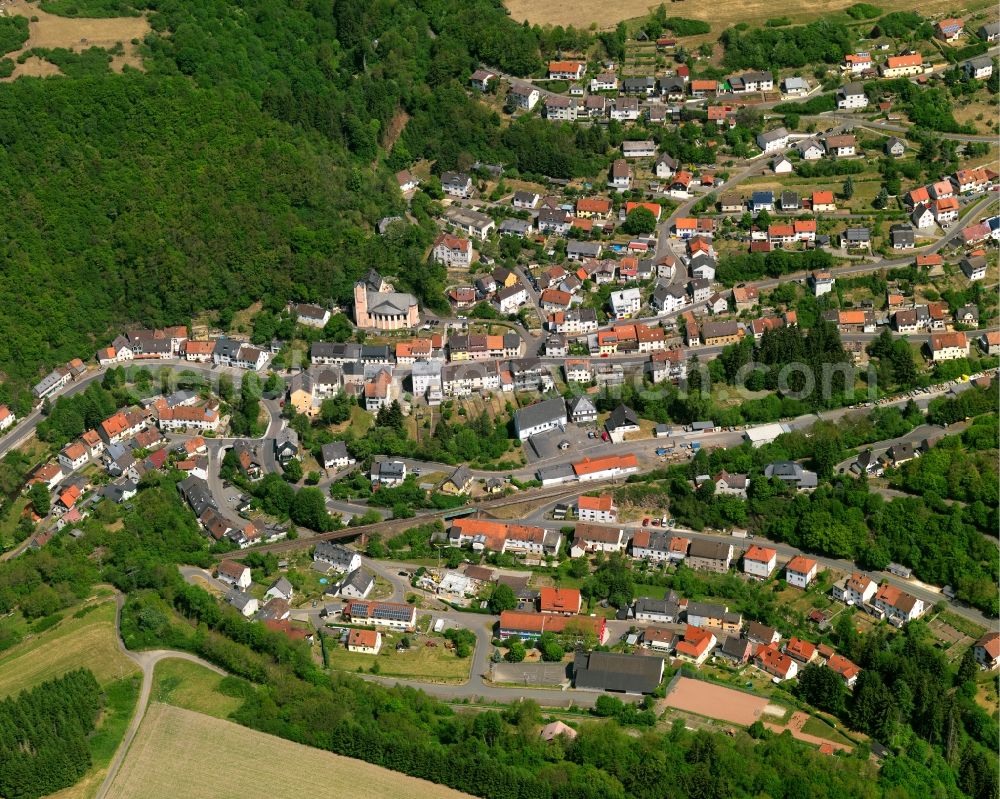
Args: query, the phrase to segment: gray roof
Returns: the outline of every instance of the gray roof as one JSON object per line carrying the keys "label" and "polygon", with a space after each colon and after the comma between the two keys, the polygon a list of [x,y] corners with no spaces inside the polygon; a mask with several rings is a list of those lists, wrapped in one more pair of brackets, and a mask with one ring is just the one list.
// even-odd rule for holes
{"label": "gray roof", "polygon": [[[700,540],[693,540],[688,551],[689,557],[709,559],[724,560],[731,556],[731,545],[725,542],[721,542]],[[691,607],[689,603],[689,612]]]}
{"label": "gray roof", "polygon": [[315,546],[314,557],[319,557],[332,562],[336,565],[341,564],[346,567],[351,561],[356,553],[342,545],[325,541],[318,541]]}
{"label": "gray roof", "polygon": [[648,613],[664,615],[676,619],[679,615],[679,606],[676,600],[672,600],[668,599],[658,600],[647,597],[641,597],[636,599],[634,608],[636,616],[640,613]]}
{"label": "gray roof", "polygon": [[570,413],[575,415],[580,412],[591,412],[596,413],[596,407],[590,398],[586,396],[577,396],[567,402]]}
{"label": "gray roof", "polygon": [[345,441],[336,441],[322,445],[321,450],[322,457],[324,461],[337,460],[349,457]]}
{"label": "gray roof", "polygon": [[498,229],[500,233],[512,233],[522,235],[530,231],[532,225],[529,221],[511,218],[503,220]]}
{"label": "gray roof", "polygon": [[758,134],[757,141],[765,144],[785,138],[788,136],[788,132],[784,127],[780,127],[773,130]]}
{"label": "gray roof", "polygon": [[792,461],[780,461],[769,464],[765,467],[765,476],[769,478],[775,477],[786,482],[796,483],[799,487],[814,487],[819,483],[816,473],[806,470],[799,464]]}
{"label": "gray roof", "polygon": [[628,426],[639,426],[639,419],[637,413],[632,409],[623,404],[619,404],[610,415],[605,425],[609,431]]}
{"label": "gray roof", "polygon": [[[727,606],[711,603],[689,602],[687,606],[687,617],[723,618],[728,612]],[[694,543],[692,541],[692,549]]]}
{"label": "gray roof", "polygon": [[344,579],[340,582],[339,590],[342,591],[347,587],[352,587],[362,594],[367,594],[374,582],[373,576],[369,573],[360,568],[358,568],[346,575]]}
{"label": "gray roof", "polygon": [[369,313],[401,315],[407,313],[409,308],[417,304],[416,299],[412,294],[400,292],[375,292],[369,291],[367,297]]}
{"label": "gray roof", "polygon": [[567,255],[578,255],[595,258],[599,256],[602,248],[600,242],[578,241],[574,240],[569,242],[567,246]]}
{"label": "gray roof", "polygon": [[375,463],[372,471],[380,477],[386,477],[402,479],[405,472],[405,465],[402,461],[392,460],[383,460]]}
{"label": "gray roof", "polygon": [[255,600],[251,595],[233,587],[225,596],[225,602],[241,611],[243,611],[250,602]]}
{"label": "gray roof", "polygon": [[526,429],[550,422],[557,422],[566,418],[566,407],[563,398],[552,398],[517,410],[514,415],[515,425],[518,430]]}
{"label": "gray roof", "polygon": [[620,654],[605,652],[593,652],[589,653],[578,651],[573,663],[575,684],[577,688],[585,689],[648,694],[656,689],[662,677],[664,662],[662,658]]}
{"label": "gray roof", "polygon": [[864,95],[864,85],[860,82],[852,82],[842,86],[838,91],[838,93],[844,96],[853,95]]}
{"label": "gray roof", "polygon": [[286,577],[282,576],[277,579],[269,586],[268,591],[275,590],[286,596],[290,596],[293,591],[293,587],[289,580]]}
{"label": "gray roof", "polygon": [[752,192],[751,202],[755,204],[760,203],[773,203],[774,197],[774,193],[771,191],[762,190]]}
{"label": "gray roof", "polygon": [[863,227],[859,227],[857,228],[848,228],[845,232],[845,238],[849,241],[866,241],[870,240],[870,229]]}

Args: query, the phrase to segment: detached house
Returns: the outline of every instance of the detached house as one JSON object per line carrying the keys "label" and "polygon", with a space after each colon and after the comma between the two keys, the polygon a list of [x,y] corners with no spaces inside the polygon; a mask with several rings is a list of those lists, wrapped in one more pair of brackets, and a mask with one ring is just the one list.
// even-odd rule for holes
{"label": "detached house", "polygon": [[434,261],[451,268],[467,268],[471,266],[473,253],[472,244],[470,240],[450,235],[445,233],[438,236],[434,243],[432,251],[432,257]]}
{"label": "detached house", "polygon": [[529,111],[533,109],[540,99],[540,91],[530,84],[514,83],[508,92],[508,100],[514,108]]}
{"label": "detached house", "polygon": [[967,357],[968,353],[968,341],[965,332],[931,334],[929,342],[929,348],[933,362],[957,359]]}
{"label": "detached house", "polygon": [[785,568],[786,574],[786,582],[790,585],[803,589],[807,588],[809,583],[815,578],[817,571],[817,562],[813,559],[800,555],[796,555],[787,563]]}
{"label": "detached house", "polygon": [[579,497],[577,503],[577,515],[579,520],[584,522],[613,523],[617,518],[618,509],[614,504],[611,494],[602,494],[596,497],[586,496]]}
{"label": "detached house", "polygon": [[744,564],[743,569],[744,573],[759,579],[767,579],[775,569],[777,555],[776,550],[753,545],[748,549],[743,558]]}
{"label": "detached house", "polygon": [[841,87],[837,92],[836,98],[837,108],[841,110],[849,110],[865,108],[868,104],[868,99],[864,91],[863,83],[850,83]]}
{"label": "detached house", "polygon": [[890,584],[880,586],[871,603],[884,613],[889,621],[897,626],[901,625],[920,617],[924,611],[924,604],[922,600],[912,596]]}
{"label": "detached house", "polygon": [[759,148],[765,153],[770,153],[778,151],[787,147],[789,139],[788,131],[783,126],[757,135],[756,142]]}
{"label": "detached house", "polygon": [[470,197],[473,192],[473,185],[471,177],[464,173],[447,171],[442,173],[441,178],[442,190],[448,195],[453,197],[466,198]]}

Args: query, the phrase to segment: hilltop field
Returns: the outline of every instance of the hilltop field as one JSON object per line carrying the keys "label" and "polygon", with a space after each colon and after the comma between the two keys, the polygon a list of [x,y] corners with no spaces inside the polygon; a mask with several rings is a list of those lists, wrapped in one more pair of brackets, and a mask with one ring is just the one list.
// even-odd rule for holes
{"label": "hilltop field", "polygon": [[[711,23],[714,37],[730,26],[743,22],[755,27],[763,24],[770,18],[789,16],[800,24],[841,11],[854,4],[857,0],[822,0],[806,5],[787,1],[777,3],[760,0],[726,0],[710,3],[685,1],[666,4],[669,15],[703,20]],[[586,28],[593,24],[600,28],[612,28],[619,22],[645,16],[660,4],[646,0],[623,0],[614,4],[593,0],[584,0],[571,4],[525,0],[506,0],[505,4],[513,19],[541,25],[572,25],[578,28]],[[949,12],[955,5],[945,0],[928,0],[920,6],[920,13],[926,16]],[[914,10],[913,3],[905,0],[886,0],[876,4],[885,11]],[[987,6],[977,0],[965,6],[970,10]]]}

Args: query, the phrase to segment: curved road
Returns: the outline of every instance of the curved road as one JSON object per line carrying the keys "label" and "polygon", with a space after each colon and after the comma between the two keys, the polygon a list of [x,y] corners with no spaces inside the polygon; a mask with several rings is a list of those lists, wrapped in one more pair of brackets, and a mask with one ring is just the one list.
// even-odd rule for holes
{"label": "curved road", "polygon": [[187,652],[171,650],[151,650],[134,652],[126,648],[120,634],[120,617],[124,596],[119,593],[116,597],[116,640],[119,650],[138,665],[142,673],[142,684],[140,693],[132,719],[109,765],[106,776],[95,795],[95,799],[104,799],[123,762],[143,720],[150,698],[155,665],[164,659],[180,659],[195,663],[225,676],[226,672],[213,664]]}

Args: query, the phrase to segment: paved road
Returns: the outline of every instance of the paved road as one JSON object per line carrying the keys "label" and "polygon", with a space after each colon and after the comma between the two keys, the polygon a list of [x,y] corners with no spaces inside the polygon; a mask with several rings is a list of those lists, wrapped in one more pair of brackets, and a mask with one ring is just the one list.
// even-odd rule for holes
{"label": "paved road", "polygon": [[116,640],[119,650],[138,665],[142,672],[142,683],[138,700],[133,716],[122,740],[113,757],[104,780],[95,795],[95,799],[104,799],[120,768],[137,733],[143,719],[150,699],[153,677],[156,664],[165,659],[180,659],[196,663],[221,675],[227,675],[225,671],[213,664],[187,652],[171,650],[151,650],[134,652],[126,648],[120,634],[120,618],[124,597],[119,594],[116,598]]}

